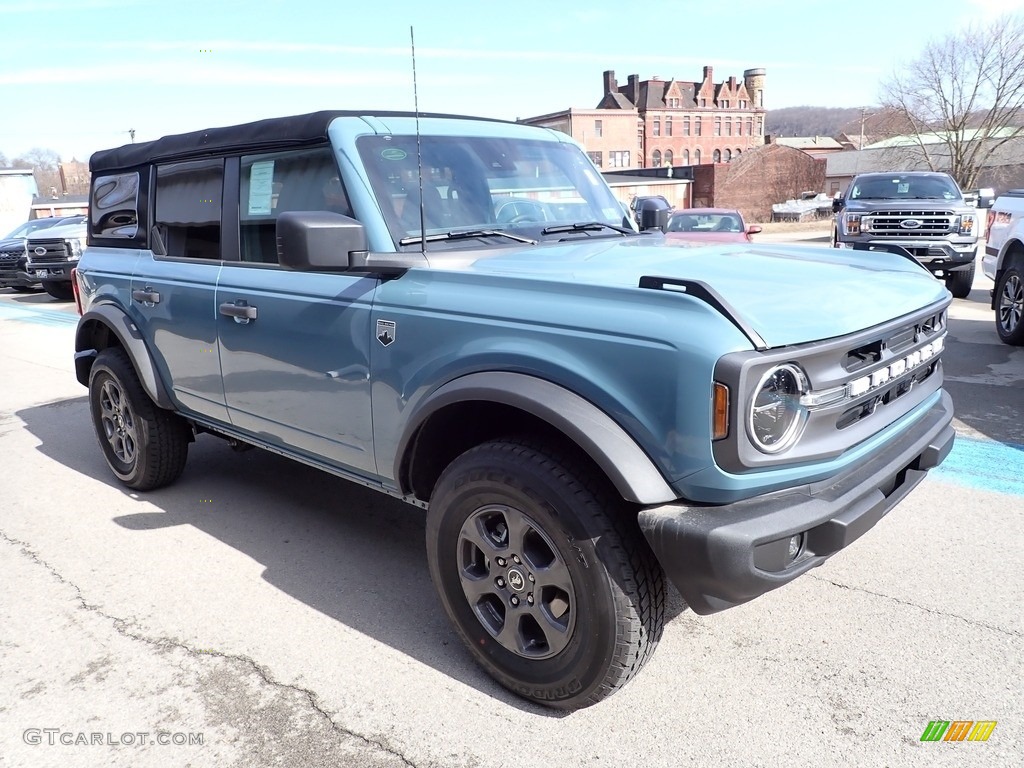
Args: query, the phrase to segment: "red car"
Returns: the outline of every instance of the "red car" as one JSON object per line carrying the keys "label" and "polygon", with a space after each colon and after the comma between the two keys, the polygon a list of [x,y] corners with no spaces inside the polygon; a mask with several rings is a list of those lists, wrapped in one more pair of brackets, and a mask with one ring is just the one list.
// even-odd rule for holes
{"label": "red car", "polygon": [[713,208],[691,208],[678,210],[671,215],[665,231],[667,239],[672,240],[715,242],[752,242],[752,235],[763,231],[760,226],[746,226],[739,211],[731,209]]}

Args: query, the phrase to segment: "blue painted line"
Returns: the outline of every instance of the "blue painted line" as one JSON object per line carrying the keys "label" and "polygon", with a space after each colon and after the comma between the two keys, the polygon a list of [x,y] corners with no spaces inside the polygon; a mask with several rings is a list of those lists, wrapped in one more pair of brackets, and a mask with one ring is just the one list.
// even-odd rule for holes
{"label": "blue painted line", "polygon": [[1024,497],[1024,445],[987,440],[981,440],[958,436],[949,455],[941,465],[932,471],[934,477],[966,487]]}
{"label": "blue painted line", "polygon": [[63,327],[76,325],[78,321],[78,315],[57,310],[31,306],[15,306],[5,302],[0,304],[0,318],[56,327]]}

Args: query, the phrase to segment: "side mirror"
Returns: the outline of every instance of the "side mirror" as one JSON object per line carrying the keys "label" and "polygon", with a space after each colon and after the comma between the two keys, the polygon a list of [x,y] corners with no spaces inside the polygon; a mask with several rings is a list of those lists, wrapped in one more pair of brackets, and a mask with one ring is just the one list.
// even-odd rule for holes
{"label": "side mirror", "polygon": [[666,229],[671,209],[669,205],[664,201],[656,198],[651,198],[644,201],[641,206],[639,223],[641,231],[656,229],[663,231]]}
{"label": "side mirror", "polygon": [[362,224],[351,218],[337,213],[321,211],[290,211],[280,214],[276,224],[276,237],[279,264],[288,268],[299,271],[342,271],[350,269],[353,265],[352,252],[365,253],[368,247],[365,230]]}
{"label": "side mirror", "polygon": [[838,213],[844,208],[845,202],[843,198],[834,198],[832,202],[832,213]]}
{"label": "side mirror", "polygon": [[761,233],[763,228],[758,225],[752,225],[747,228],[747,234],[750,235]]}

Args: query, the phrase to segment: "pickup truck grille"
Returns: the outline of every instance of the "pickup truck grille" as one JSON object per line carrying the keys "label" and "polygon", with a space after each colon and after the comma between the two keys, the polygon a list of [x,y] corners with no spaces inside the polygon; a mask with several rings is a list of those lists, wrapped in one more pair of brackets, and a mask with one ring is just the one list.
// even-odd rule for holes
{"label": "pickup truck grille", "polygon": [[[67,249],[66,242],[62,239],[53,239],[49,240],[34,240],[29,242],[28,247],[28,255],[33,265],[62,262],[67,261],[69,254]],[[40,248],[44,249],[43,254],[36,251]]]}
{"label": "pickup truck grille", "polygon": [[12,264],[17,262],[21,258],[25,256],[24,248],[19,250],[0,250],[0,264]]}
{"label": "pickup truck grille", "polygon": [[868,234],[889,237],[904,237],[913,238],[943,236],[953,233],[956,219],[956,215],[952,213],[916,210],[905,210],[871,214],[863,228]]}

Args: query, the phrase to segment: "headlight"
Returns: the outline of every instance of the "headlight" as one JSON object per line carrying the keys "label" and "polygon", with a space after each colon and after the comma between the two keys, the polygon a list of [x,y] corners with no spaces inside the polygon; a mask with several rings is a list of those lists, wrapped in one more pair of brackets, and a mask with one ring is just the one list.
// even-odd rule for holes
{"label": "headlight", "polygon": [[970,235],[974,233],[975,218],[975,214],[966,214],[959,217],[959,234],[964,235]]}
{"label": "headlight", "polygon": [[795,364],[784,364],[772,368],[760,380],[751,405],[748,426],[750,438],[758,449],[766,453],[778,453],[790,447],[798,438],[807,419],[807,411],[799,399],[808,392],[808,382],[805,373]]}
{"label": "headlight", "polygon": [[847,213],[843,215],[845,234],[850,235],[859,235],[861,232],[861,222],[862,214],[856,213]]}
{"label": "headlight", "polygon": [[82,244],[80,239],[71,239],[67,240],[69,252],[69,260],[76,260],[80,258],[82,251]]}

